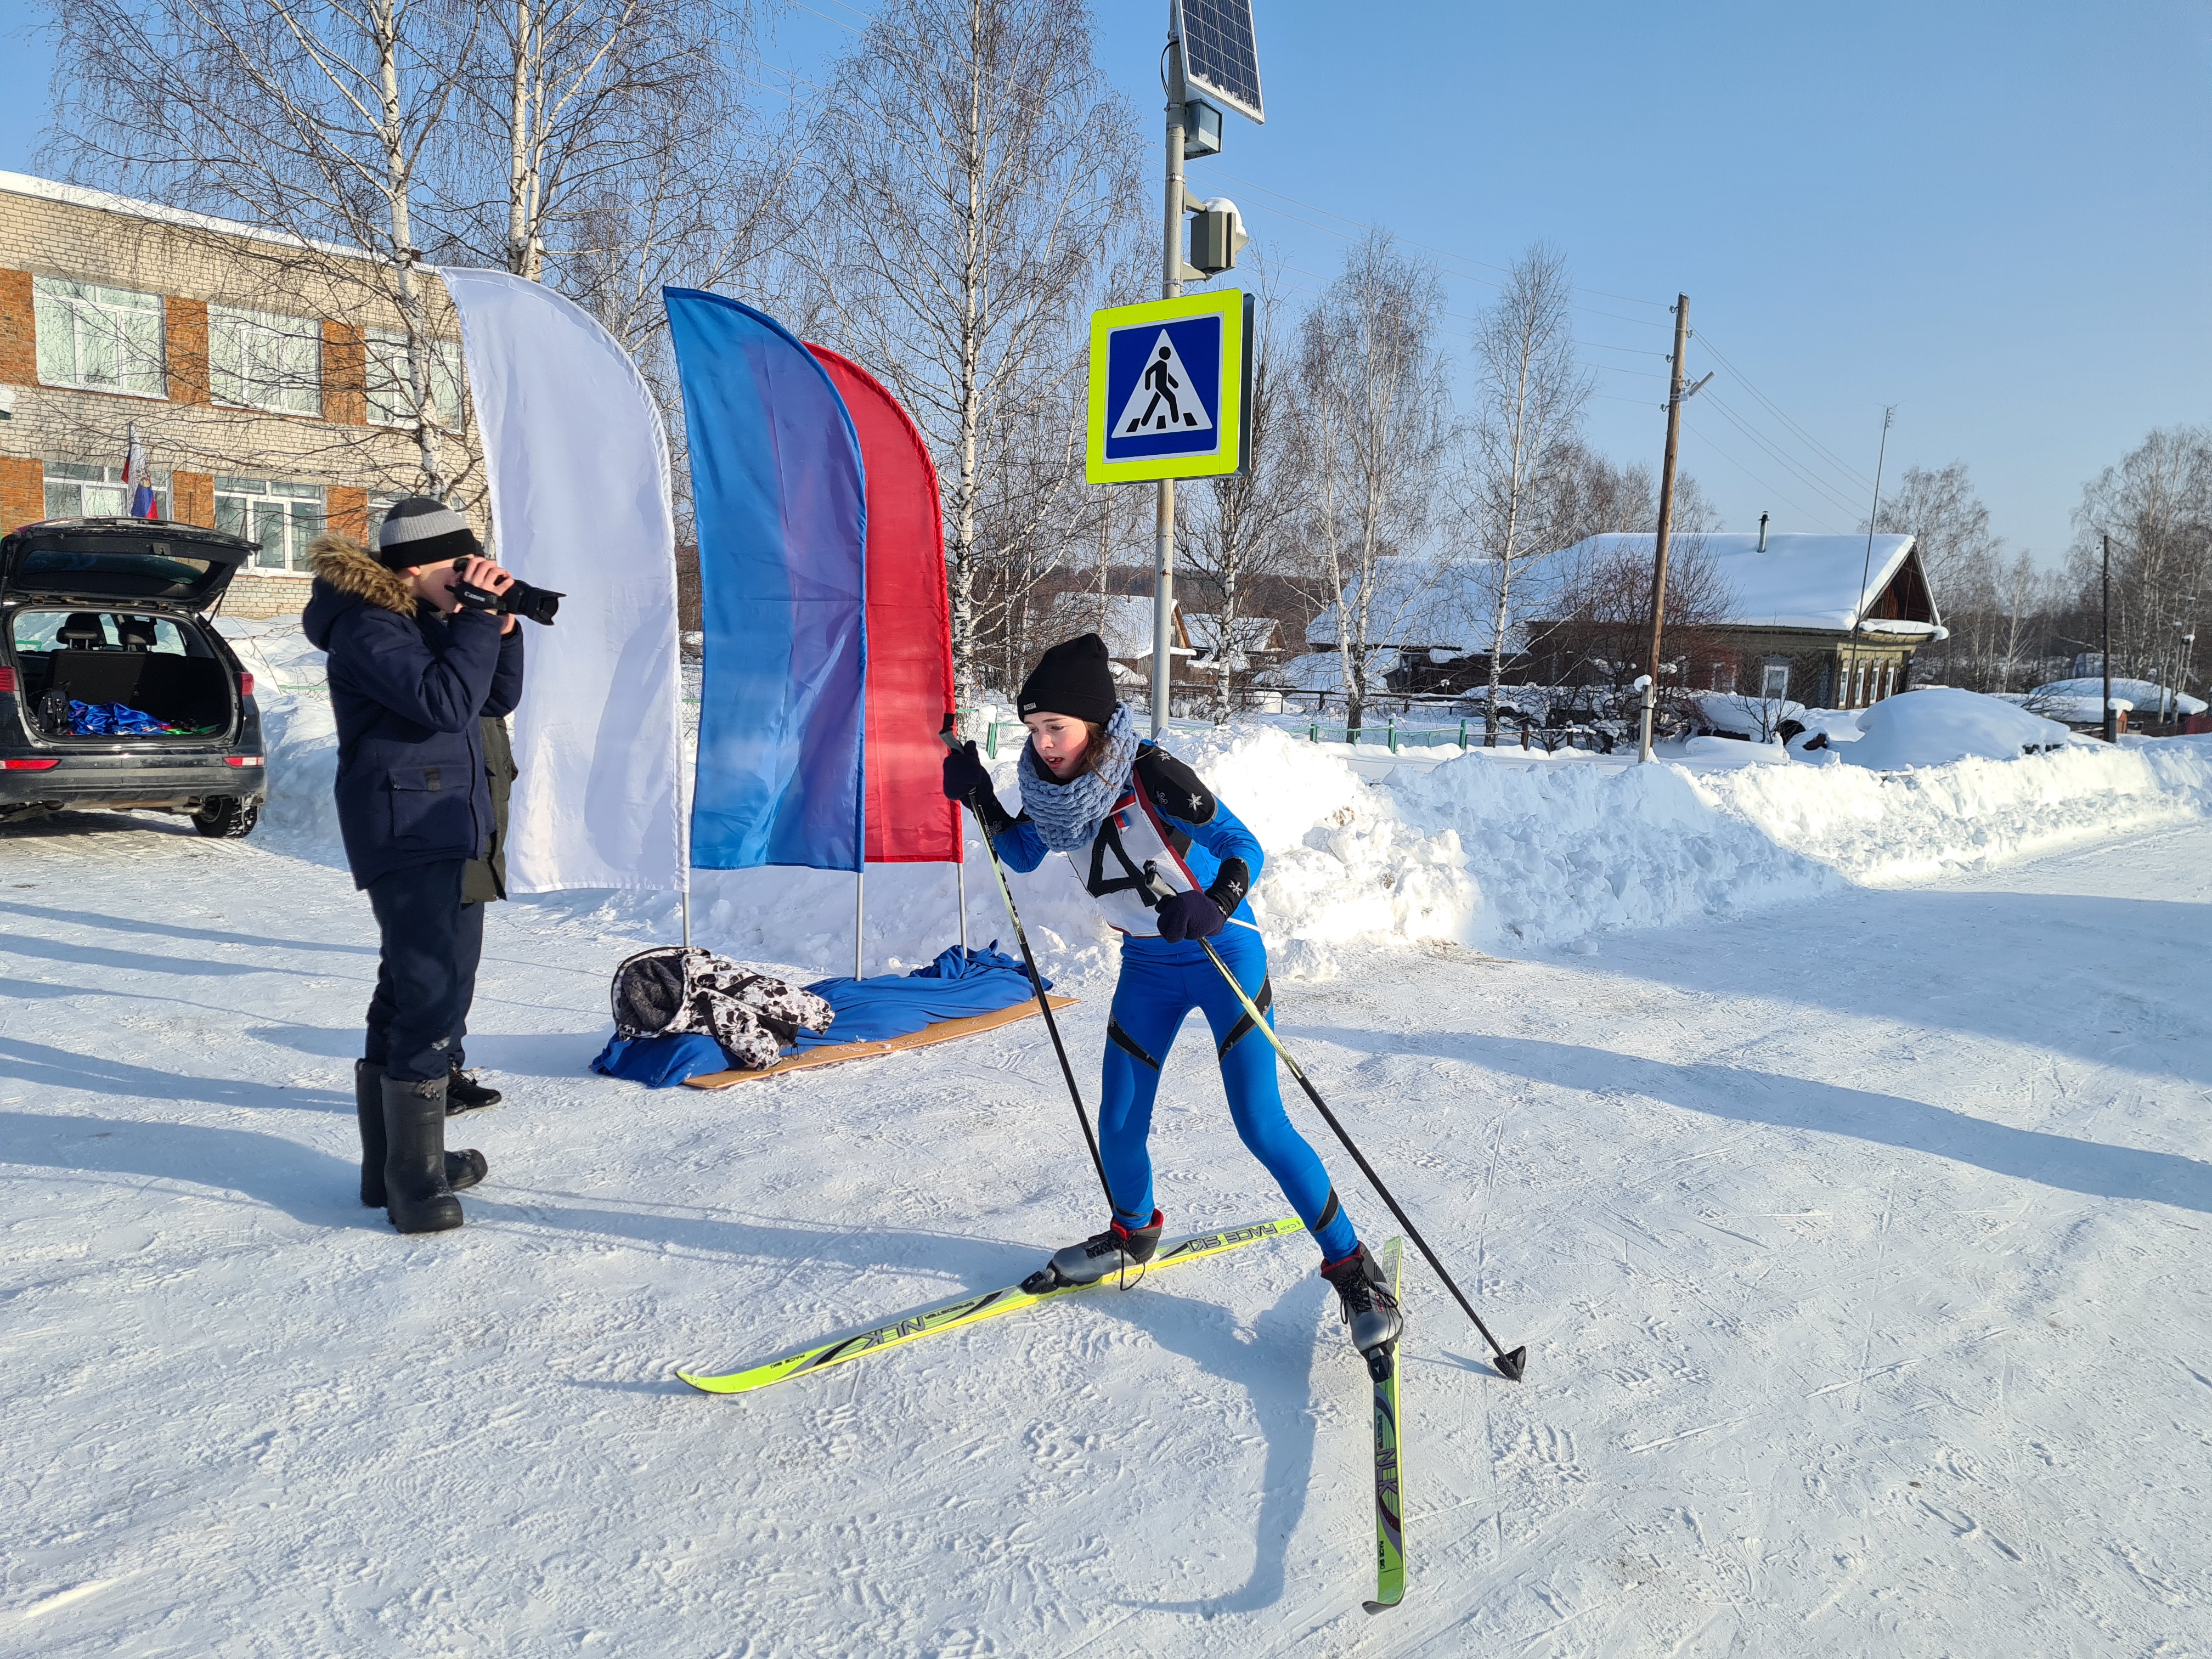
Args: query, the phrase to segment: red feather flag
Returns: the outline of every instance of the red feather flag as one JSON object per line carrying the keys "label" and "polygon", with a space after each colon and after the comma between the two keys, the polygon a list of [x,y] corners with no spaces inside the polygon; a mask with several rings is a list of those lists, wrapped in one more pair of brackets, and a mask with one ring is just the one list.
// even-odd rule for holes
{"label": "red feather flag", "polygon": [[901,405],[873,376],[833,350],[808,343],[843,398],[856,429],[865,471],[866,580],[865,857],[868,863],[959,862],[962,856],[958,808],[941,793],[943,748],[939,734],[953,705],[954,684],[941,514],[936,476],[921,435]]}

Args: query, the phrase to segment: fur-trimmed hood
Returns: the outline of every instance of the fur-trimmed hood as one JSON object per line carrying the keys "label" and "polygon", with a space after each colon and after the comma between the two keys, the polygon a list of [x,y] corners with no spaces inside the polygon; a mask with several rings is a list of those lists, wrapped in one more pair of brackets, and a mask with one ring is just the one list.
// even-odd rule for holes
{"label": "fur-trimmed hood", "polygon": [[416,614],[417,598],[407,576],[377,562],[360,544],[341,534],[325,532],[311,544],[309,550],[310,568],[314,576],[340,593],[411,618]]}

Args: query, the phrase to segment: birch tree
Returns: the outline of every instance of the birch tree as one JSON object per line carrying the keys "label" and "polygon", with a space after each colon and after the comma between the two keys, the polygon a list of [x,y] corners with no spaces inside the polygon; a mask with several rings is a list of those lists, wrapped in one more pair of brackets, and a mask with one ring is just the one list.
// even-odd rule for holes
{"label": "birch tree", "polygon": [[1283,568],[1291,550],[1298,503],[1285,427],[1287,368],[1272,319],[1270,297],[1263,293],[1257,313],[1250,390],[1250,447],[1244,473],[1208,481],[1204,489],[1191,492],[1191,513],[1178,538],[1178,552],[1201,583],[1213,590],[1219,626],[1215,645],[1216,709],[1224,719],[1234,710],[1234,678],[1243,652],[1249,591],[1254,580]]}
{"label": "birch tree", "polygon": [[2075,535],[2068,568],[2069,582],[2081,593],[2082,609],[2094,617],[2100,608],[2104,537],[2111,536],[2114,671],[2151,678],[2167,653],[2177,622],[2191,622],[2212,599],[2212,428],[2177,427],[2154,430],[2115,466],[2106,468],[2087,484],[2074,515]]}
{"label": "birch tree", "polygon": [[1401,254],[1389,234],[1377,230],[1346,252],[1344,269],[1301,322],[1297,360],[1296,470],[1303,487],[1302,520],[1335,621],[1352,741],[1357,742],[1369,693],[1369,660],[1379,605],[1399,606],[1438,572],[1425,566],[1413,583],[1393,583],[1389,599],[1377,601],[1381,562],[1394,555],[1420,553],[1431,522],[1431,501],[1452,437],[1448,398],[1435,338],[1442,303],[1441,283],[1431,263]]}
{"label": "birch tree", "polygon": [[1589,375],[1575,358],[1570,307],[1571,290],[1564,259],[1556,250],[1539,243],[1524,252],[1510,269],[1504,292],[1482,318],[1474,344],[1476,402],[1462,516],[1474,549],[1489,562],[1490,644],[1485,747],[1495,746],[1502,669],[1513,623],[1512,596],[1524,569],[1568,544],[1559,538],[1569,528],[1559,509],[1568,504],[1568,482],[1583,411],[1592,390]]}
{"label": "birch tree", "polygon": [[416,208],[419,174],[447,129],[456,82],[449,66],[423,55],[431,21],[414,0],[76,0],[58,10],[57,135],[51,149],[72,173],[283,233],[262,262],[282,271],[281,287],[381,300],[398,314],[404,337],[404,372],[394,374],[417,465],[412,487],[444,498],[459,482],[441,412],[458,419],[457,387],[448,386],[432,325]]}
{"label": "birch tree", "polygon": [[1036,510],[987,515],[994,471],[1033,462],[1036,419],[1064,410],[1085,362],[1076,335],[1084,301],[1121,240],[1141,225],[1134,117],[1095,65],[1088,10],[1052,0],[889,0],[836,73],[811,147],[817,157],[806,252],[830,343],[882,374],[924,431],[941,480],[958,703],[965,719],[982,692],[979,574],[988,562],[1024,556],[1004,539],[1039,534],[1052,515]]}

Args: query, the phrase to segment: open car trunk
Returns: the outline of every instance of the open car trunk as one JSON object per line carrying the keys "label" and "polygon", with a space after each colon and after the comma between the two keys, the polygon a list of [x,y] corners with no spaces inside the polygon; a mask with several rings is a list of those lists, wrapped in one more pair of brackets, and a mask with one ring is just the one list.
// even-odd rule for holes
{"label": "open car trunk", "polygon": [[23,708],[40,736],[49,740],[178,744],[222,743],[235,731],[240,706],[233,671],[191,618],[119,613],[25,610],[14,617],[14,651]]}

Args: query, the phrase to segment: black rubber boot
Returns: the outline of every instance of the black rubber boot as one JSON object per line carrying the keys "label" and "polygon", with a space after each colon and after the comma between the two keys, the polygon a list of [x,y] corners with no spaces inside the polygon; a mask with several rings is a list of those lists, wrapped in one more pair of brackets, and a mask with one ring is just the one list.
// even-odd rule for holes
{"label": "black rubber boot", "polygon": [[382,1107],[383,1066],[359,1059],[354,1067],[357,1123],[362,1152],[360,1189],[362,1205],[378,1209],[386,1206],[384,1166],[386,1156],[386,1139]]}
{"label": "black rubber boot", "polygon": [[[362,1059],[355,1066],[357,1122],[362,1147],[361,1198],[365,1207],[386,1207],[385,1164],[388,1151],[382,1106],[384,1066]],[[448,1188],[456,1192],[477,1185],[488,1172],[488,1163],[481,1152],[472,1149],[444,1154]]]}
{"label": "black rubber boot", "polygon": [[447,1180],[443,1145],[446,1080],[401,1081],[386,1077],[381,1082],[381,1102],[387,1146],[384,1180],[387,1213],[393,1226],[404,1234],[424,1233],[456,1229],[464,1224],[463,1210]]}
{"label": "black rubber boot", "polygon": [[501,1091],[484,1085],[456,1066],[449,1073],[446,1103],[447,1116],[453,1116],[464,1112],[488,1108],[499,1103],[503,1097]]}

